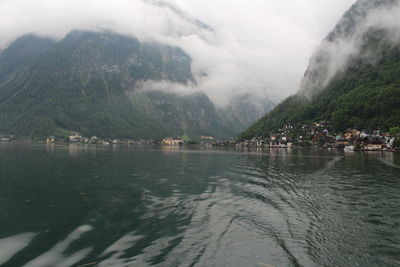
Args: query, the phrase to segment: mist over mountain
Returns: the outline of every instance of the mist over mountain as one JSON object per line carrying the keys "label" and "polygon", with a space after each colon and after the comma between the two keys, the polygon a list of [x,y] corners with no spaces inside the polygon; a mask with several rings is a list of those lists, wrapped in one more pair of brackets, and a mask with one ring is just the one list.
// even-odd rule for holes
{"label": "mist over mountain", "polygon": [[[92,123],[101,116],[117,125],[128,124],[125,130],[117,126],[115,136],[144,136],[150,132],[155,135],[157,129],[151,125],[161,126],[160,136],[166,133],[181,135],[188,133],[227,136],[231,136],[244,129],[273,107],[275,103],[295,90],[299,82],[311,49],[320,38],[322,30],[332,24],[333,19],[355,0],[340,0],[323,4],[316,0],[294,2],[290,1],[257,0],[250,3],[241,0],[227,5],[222,1],[188,1],[138,0],[134,1],[122,0],[116,5],[106,0],[90,1],[65,0],[5,1],[0,2],[0,45],[3,50],[2,103],[3,131],[7,130],[27,134],[47,133],[59,128],[61,132],[80,129],[82,133],[112,134],[110,130],[104,131],[104,123]],[[16,45],[29,32],[47,41],[49,48],[43,45],[43,51],[32,52],[32,57],[19,55],[28,53],[29,49],[16,49]],[[68,111],[67,106],[54,108],[46,99],[58,103],[62,95],[71,102],[72,111]],[[32,119],[28,106],[33,103],[41,108],[39,119]],[[78,40],[79,33],[91,34],[90,40]],[[122,44],[125,37],[135,40],[131,45]],[[193,102],[193,97],[205,105],[201,108]],[[196,112],[186,110],[190,102],[194,108],[198,108]],[[81,110],[90,110],[90,115],[81,116]],[[200,111],[210,104],[209,113]],[[46,126],[34,127],[33,121]],[[14,51],[17,57],[6,57]],[[45,111],[56,110],[49,116]],[[90,97],[96,100],[86,103]],[[47,88],[62,88],[54,91]]]}
{"label": "mist over mountain", "polygon": [[[183,128],[191,128],[188,124],[171,126],[178,118],[158,118],[144,112],[145,107],[134,104],[137,97],[134,93],[141,81],[150,80],[166,80],[182,84],[193,82],[190,66],[190,59],[181,49],[158,44],[142,43],[135,39],[111,33],[98,33],[73,31],[58,43],[32,35],[19,38],[8,48],[1,53],[0,60],[0,131],[27,136],[62,135],[70,131],[79,131],[83,134],[116,137],[159,138],[165,135],[185,135]],[[191,121],[192,124],[201,124],[205,133],[213,133],[211,128],[219,129],[223,127],[212,127],[214,117],[205,115],[197,121]],[[199,108],[190,107],[193,114],[205,109],[209,110],[210,101],[205,96],[201,96],[198,102]],[[181,102],[187,101],[185,97],[176,100],[174,107],[178,109]],[[182,114],[189,111],[182,109]],[[222,129],[219,134],[225,134]]]}
{"label": "mist over mountain", "polygon": [[230,99],[227,105],[223,107],[218,109],[220,114],[229,125],[233,131],[239,133],[251,125],[257,120],[262,117],[274,107],[277,106],[275,102],[271,101],[269,97],[261,97],[248,93],[243,94],[235,96]]}
{"label": "mist over mountain", "polygon": [[343,130],[350,127],[355,127],[361,129],[373,129],[378,128],[386,130],[391,127],[397,126],[400,120],[400,63],[400,25],[398,21],[400,14],[400,6],[399,1],[395,0],[380,1],[358,0],[344,15],[335,27],[322,42],[311,58],[310,63],[302,82],[300,90],[297,94],[286,99],[268,114],[242,134],[240,138],[247,138],[251,136],[267,135],[288,123],[301,124],[321,120],[331,121],[335,130]]}
{"label": "mist over mountain", "polygon": [[[379,38],[383,33],[378,30],[386,29],[383,37],[387,40],[393,39],[395,43],[400,29],[397,19],[400,14],[397,0],[360,0],[355,3],[344,15],[336,26],[322,42],[312,56],[307,70],[301,84],[300,89],[301,93],[309,97],[323,90],[336,74],[346,71],[346,68],[350,66],[352,60],[358,57],[368,60],[375,61],[379,55],[374,51],[365,51],[365,46],[367,43],[367,38]],[[361,52],[369,52],[362,55]]]}
{"label": "mist over mountain", "polygon": [[[179,48],[168,46],[153,42],[141,42],[137,39],[109,32],[74,31],[58,42],[33,35],[24,36],[18,39],[0,54],[0,132],[26,136],[66,135],[73,130],[89,136],[94,135],[106,137],[141,138],[161,138],[167,136],[188,136],[194,138],[204,135],[225,138],[231,137],[248,126],[259,117],[260,113],[250,114],[248,118],[237,125],[233,114],[217,109],[209,98],[201,91],[178,91],[173,88],[181,86],[185,90],[191,84],[196,83],[191,71],[191,58]],[[241,108],[251,108],[253,103],[242,103]],[[166,88],[151,87],[156,84],[165,84]]]}
{"label": "mist over mountain", "polygon": [[293,1],[257,0],[252,1],[238,0],[228,4],[221,0],[206,0],[202,1],[192,0],[122,0],[117,3],[106,0],[59,0],[55,1],[43,0],[2,0],[0,4],[0,49],[6,48],[15,40],[24,35],[33,33],[39,36],[48,37],[58,42],[73,30],[100,32],[107,30],[121,35],[135,37],[141,42],[153,42],[182,49],[191,59],[191,72],[196,81],[189,89],[203,92],[219,107],[227,105],[231,97],[238,96],[248,93],[264,97],[266,87],[268,95],[274,102],[278,101],[294,92],[298,86],[311,52],[339,16],[354,0],[340,0],[332,1],[308,0]]}

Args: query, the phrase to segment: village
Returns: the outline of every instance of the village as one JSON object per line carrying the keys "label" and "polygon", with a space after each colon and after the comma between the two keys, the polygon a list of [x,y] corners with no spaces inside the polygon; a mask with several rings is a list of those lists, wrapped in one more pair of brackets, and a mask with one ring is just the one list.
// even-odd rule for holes
{"label": "village", "polygon": [[[396,151],[400,149],[400,127],[393,128],[391,131],[384,133],[379,130],[367,131],[369,130],[348,129],[342,133],[331,131],[332,128],[330,122],[324,121],[319,121],[307,126],[307,124],[297,125],[293,123],[287,123],[275,133],[266,136],[254,137],[248,140],[239,141],[231,139],[232,140],[221,141],[211,136],[202,136],[195,140],[190,140],[180,137],[166,137],[160,140],[148,140],[142,139],[136,140],[126,139],[110,139],[100,138],[96,136],[88,137],[83,137],[78,133],[74,133],[66,138],[58,139],[54,136],[50,136],[44,139],[39,139],[38,143],[57,143],[88,144],[115,145],[123,144],[144,145],[152,145],[150,144],[172,146],[195,145],[210,147],[217,147],[221,146],[241,148],[275,148],[290,149],[294,147],[317,147],[321,149],[332,150],[357,151]],[[0,142],[10,142],[14,141],[35,142],[30,139],[19,139],[12,135],[0,135]]]}
{"label": "village", "polygon": [[400,127],[393,128],[391,132],[383,133],[379,130],[367,131],[369,130],[349,129],[343,132],[331,132],[331,126],[330,122],[324,121],[318,121],[310,125],[304,124],[300,126],[293,123],[288,123],[278,130],[276,134],[272,134],[267,137],[254,137],[251,139],[234,144],[239,147],[258,147],[281,148],[291,148],[295,146],[305,147],[306,146],[314,146],[325,149],[330,150],[334,149],[348,151],[394,151],[400,149]]}

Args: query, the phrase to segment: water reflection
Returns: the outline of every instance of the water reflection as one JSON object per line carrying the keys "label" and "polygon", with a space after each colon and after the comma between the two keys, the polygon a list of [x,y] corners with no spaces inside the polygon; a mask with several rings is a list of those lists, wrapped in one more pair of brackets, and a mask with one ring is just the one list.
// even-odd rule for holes
{"label": "water reflection", "polygon": [[[66,266],[88,264],[100,266],[262,266],[270,264],[277,266],[394,266],[399,263],[400,223],[400,174],[392,165],[399,165],[399,156],[395,154],[320,152],[312,150],[285,149],[251,150],[168,147],[110,146],[73,145],[67,146],[45,146],[0,147],[0,180],[3,185],[0,189],[0,211],[8,216],[0,217],[0,261],[6,266]],[[1,249],[3,240],[17,244],[10,250]]]}
{"label": "water reflection", "polygon": [[74,230],[66,239],[58,243],[52,248],[48,251],[24,265],[24,267],[43,267],[60,266],[58,267],[67,266],[72,266],[76,263],[83,259],[91,250],[91,248],[86,248],[68,255],[69,256],[64,256],[64,255],[70,247],[73,242],[80,239],[83,234],[94,229],[89,225],[83,225]]}
{"label": "water reflection", "polygon": [[0,265],[4,264],[5,263],[12,257],[26,247],[27,247],[32,240],[35,236],[37,234],[33,233],[22,233],[24,234],[20,234],[9,237],[3,238],[0,239]]}

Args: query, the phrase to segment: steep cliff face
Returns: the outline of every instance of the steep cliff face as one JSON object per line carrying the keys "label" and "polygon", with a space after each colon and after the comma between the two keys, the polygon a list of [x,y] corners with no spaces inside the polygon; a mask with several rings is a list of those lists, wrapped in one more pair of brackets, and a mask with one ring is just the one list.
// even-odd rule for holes
{"label": "steep cliff face", "polygon": [[348,127],[367,128],[380,128],[385,129],[398,125],[400,120],[400,46],[400,26],[397,19],[400,14],[400,3],[396,0],[359,0],[345,14],[330,34],[325,38],[312,56],[298,93],[286,99],[268,114],[247,130],[241,134],[241,138],[247,138],[251,136],[266,135],[278,129],[288,122],[299,124],[308,123],[318,120],[326,120],[331,121],[335,129],[342,130]]}
{"label": "steep cliff face", "polygon": [[[57,42],[35,36],[25,36],[20,38],[0,54],[0,132],[27,136],[38,135],[62,135],[69,131],[78,131],[83,134],[110,137],[149,138],[159,138],[170,135],[180,135],[189,134],[193,136],[208,135],[227,137],[234,134],[220,116],[207,96],[203,94],[178,96],[172,93],[141,91],[140,84],[146,81],[153,81],[186,84],[195,82],[191,72],[191,58],[178,48],[154,43],[141,43],[137,39],[108,32],[86,32],[74,31],[61,40]],[[156,104],[164,102],[169,105]]]}
{"label": "steep cliff face", "polygon": [[[327,36],[313,54],[310,60],[309,65],[302,81],[300,88],[300,94],[304,94],[307,98],[311,98],[321,92],[336,75],[345,72],[348,67],[356,58],[360,58],[362,52],[367,53],[372,51],[365,51],[368,42],[368,38],[379,36],[384,38],[383,33],[377,31],[380,25],[376,21],[372,21],[374,15],[380,12],[384,15],[385,11],[398,4],[399,0],[359,0],[346,12],[332,31]],[[372,54],[377,52],[373,50]]]}

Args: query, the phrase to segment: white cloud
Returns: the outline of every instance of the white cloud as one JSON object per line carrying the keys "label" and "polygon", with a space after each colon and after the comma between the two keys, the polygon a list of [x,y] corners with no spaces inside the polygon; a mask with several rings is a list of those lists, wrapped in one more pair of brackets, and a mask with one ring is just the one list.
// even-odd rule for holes
{"label": "white cloud", "polygon": [[[353,11],[352,19],[356,21],[356,27],[352,28],[353,22],[349,23],[346,18],[341,22],[342,28],[347,24],[347,31],[338,31],[334,38],[329,38],[321,43],[311,59],[310,64],[309,72],[302,81],[301,88],[301,92],[309,98],[324,89],[333,78],[339,73],[345,72],[351,58],[360,57],[372,63],[376,62],[379,58],[379,47],[371,51],[367,51],[363,50],[366,36],[378,33],[370,30],[385,30],[385,41],[389,41],[391,45],[397,45],[400,41],[400,25],[399,21],[400,13],[400,4],[387,6],[383,2],[381,6],[377,6],[376,2],[371,2],[367,1],[360,2],[355,11]],[[383,38],[381,33],[374,38]]]}
{"label": "white cloud", "polygon": [[[5,46],[20,35],[32,32],[58,39],[73,29],[90,29],[109,28],[121,33],[133,35],[142,40],[155,40],[182,47],[193,59],[193,71],[197,73],[198,89],[205,91],[216,103],[224,103],[228,94],[250,91],[269,94],[281,98],[297,91],[311,53],[344,12],[356,0],[254,0],[250,1],[240,0],[177,0],[165,1],[161,7],[155,4],[158,0],[0,0],[0,47]],[[201,27],[193,17],[197,18],[211,26],[213,30]],[[170,6],[178,6],[188,13],[178,14],[180,10]]]}

